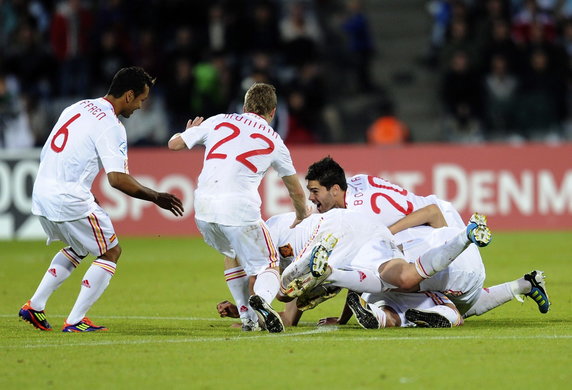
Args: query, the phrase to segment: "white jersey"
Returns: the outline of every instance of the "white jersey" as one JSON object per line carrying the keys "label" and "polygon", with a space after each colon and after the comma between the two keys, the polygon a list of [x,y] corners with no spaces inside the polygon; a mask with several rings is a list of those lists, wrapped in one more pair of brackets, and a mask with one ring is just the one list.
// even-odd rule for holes
{"label": "white jersey", "polygon": [[[465,226],[459,214],[450,203],[442,200],[433,195],[425,197],[416,195],[396,185],[378,177],[361,174],[352,177],[347,180],[348,186],[345,199],[346,207],[377,218],[382,224],[388,227],[411,213],[429,205],[434,204],[440,207],[449,227],[461,227]],[[433,228],[421,226],[406,230],[395,235],[395,240],[399,244],[428,234]]]}
{"label": "white jersey", "polygon": [[103,166],[106,172],[128,172],[127,163],[127,145],[125,129],[115,114],[112,104],[103,98],[80,101],[68,107],[63,111],[45,143],[41,153],[39,170],[33,187],[32,204],[32,213],[56,222],[76,220],[88,216],[97,208],[91,188],[94,179]]}
{"label": "white jersey", "polygon": [[[294,228],[289,228],[295,216],[295,213],[286,213],[271,217],[266,221],[273,241],[282,257],[289,251],[289,255],[296,258],[304,257],[326,234],[332,234],[339,240],[328,262],[333,265],[346,265],[366,247],[376,246],[380,243],[389,248],[396,249],[391,232],[374,218],[349,209],[334,208],[325,213],[319,214],[313,214],[306,218]],[[387,259],[379,257],[371,260],[378,265],[383,261]]]}
{"label": "white jersey", "polygon": [[254,223],[261,219],[261,201],[258,189],[260,182],[269,167],[273,167],[281,177],[293,175],[295,171],[289,151],[280,137],[262,117],[251,113],[243,114],[220,114],[207,119],[201,125],[187,129],[180,135],[189,149],[198,144],[204,145],[206,149],[201,173],[198,180],[194,204],[196,218],[204,221],[233,226],[239,226]]}
{"label": "white jersey", "polygon": [[282,275],[282,282],[284,286],[294,279],[309,272],[309,262],[313,248],[324,238],[331,233],[338,241],[328,257],[328,264],[337,269],[352,270],[370,270],[376,273],[380,265],[394,258],[404,257],[397,248],[387,227],[380,225],[371,217],[352,210],[335,208],[325,213],[311,215],[290,231],[283,229],[276,229],[277,225],[270,223],[269,229],[273,232],[278,233],[277,245],[291,244],[295,259],[284,271]]}

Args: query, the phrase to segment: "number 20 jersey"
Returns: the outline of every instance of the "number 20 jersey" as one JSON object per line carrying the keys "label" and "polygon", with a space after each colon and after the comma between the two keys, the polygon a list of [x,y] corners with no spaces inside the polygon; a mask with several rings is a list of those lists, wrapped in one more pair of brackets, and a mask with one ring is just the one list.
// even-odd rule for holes
{"label": "number 20 jersey", "polygon": [[[435,204],[441,209],[449,227],[464,227],[461,217],[449,202],[444,201],[433,195],[424,197],[416,195],[390,182],[378,177],[361,174],[352,177],[347,180],[348,188],[346,194],[346,207],[375,217],[385,226],[390,226],[411,213],[431,204]],[[395,239],[398,244],[423,236],[433,229],[423,226],[411,228],[396,234]]]}
{"label": "number 20 jersey", "polygon": [[258,189],[260,182],[269,167],[273,167],[280,177],[294,175],[295,171],[289,151],[280,137],[262,117],[251,113],[242,114],[220,114],[209,118],[198,126],[187,129],[180,135],[189,149],[198,144],[206,146],[202,170],[199,176],[194,203],[196,218],[208,222],[232,226],[241,226],[255,223],[261,219],[261,201]]}
{"label": "number 20 jersey", "polygon": [[61,114],[42,149],[39,170],[34,185],[32,199],[32,213],[56,222],[76,220],[87,216],[97,208],[91,189],[93,181],[103,166],[106,172],[127,172],[127,146],[125,129],[115,114],[112,104],[104,98],[81,100],[66,108]]}

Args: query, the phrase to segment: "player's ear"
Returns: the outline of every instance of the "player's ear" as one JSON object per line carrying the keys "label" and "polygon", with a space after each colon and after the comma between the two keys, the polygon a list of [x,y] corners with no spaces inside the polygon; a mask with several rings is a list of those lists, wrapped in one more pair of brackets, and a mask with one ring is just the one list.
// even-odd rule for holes
{"label": "player's ear", "polygon": [[130,90],[126,92],[125,97],[126,103],[128,103],[132,102],[134,98],[134,94],[133,90]]}

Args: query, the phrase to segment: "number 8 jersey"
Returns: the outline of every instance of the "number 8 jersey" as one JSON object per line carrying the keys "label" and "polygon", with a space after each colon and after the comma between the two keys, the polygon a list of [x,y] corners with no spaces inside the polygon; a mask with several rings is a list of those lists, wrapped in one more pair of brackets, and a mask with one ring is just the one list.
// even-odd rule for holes
{"label": "number 8 jersey", "polygon": [[39,170],[33,187],[32,204],[32,213],[56,222],[77,220],[87,216],[97,208],[91,189],[93,181],[103,166],[106,173],[113,172],[127,173],[127,145],[125,128],[115,114],[112,104],[103,98],[80,101],[68,107],[63,111],[44,145],[41,153]]}
{"label": "number 8 jersey", "polygon": [[261,219],[260,207],[261,203],[258,187],[264,175],[271,165],[281,177],[293,175],[295,171],[289,151],[280,137],[262,117],[252,113],[242,114],[220,114],[209,118],[198,126],[189,128],[180,135],[189,149],[198,144],[206,146],[203,166],[195,193],[195,217],[203,221],[233,226],[240,226],[256,222]]}

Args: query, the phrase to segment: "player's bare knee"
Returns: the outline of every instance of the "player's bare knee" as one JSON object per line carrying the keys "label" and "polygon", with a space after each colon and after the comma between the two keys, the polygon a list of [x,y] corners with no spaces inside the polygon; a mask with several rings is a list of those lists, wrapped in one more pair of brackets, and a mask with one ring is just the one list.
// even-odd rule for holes
{"label": "player's bare knee", "polygon": [[114,247],[110,249],[101,256],[100,257],[100,258],[116,263],[118,262],[120,255],[121,257],[122,250],[119,244]]}

